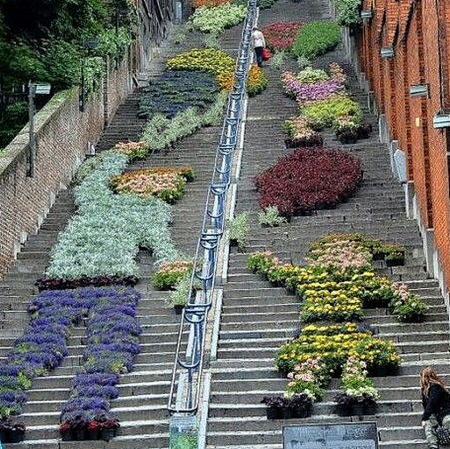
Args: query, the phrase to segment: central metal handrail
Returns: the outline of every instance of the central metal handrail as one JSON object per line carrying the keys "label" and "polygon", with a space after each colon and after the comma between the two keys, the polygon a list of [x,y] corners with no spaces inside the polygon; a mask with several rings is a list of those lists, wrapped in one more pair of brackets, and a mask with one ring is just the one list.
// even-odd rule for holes
{"label": "central metal handrail", "polygon": [[167,409],[171,413],[193,415],[197,413],[200,397],[206,335],[207,315],[213,303],[215,278],[220,244],[223,235],[225,222],[225,202],[230,182],[233,154],[238,142],[239,132],[246,92],[246,84],[251,55],[251,35],[257,12],[257,0],[249,0],[247,16],[244,23],[234,75],[234,87],[228,98],[227,109],[223,124],[220,142],[217,148],[211,182],[208,187],[201,231],[196,250],[189,292],[188,301],[183,311],[179,332]]}

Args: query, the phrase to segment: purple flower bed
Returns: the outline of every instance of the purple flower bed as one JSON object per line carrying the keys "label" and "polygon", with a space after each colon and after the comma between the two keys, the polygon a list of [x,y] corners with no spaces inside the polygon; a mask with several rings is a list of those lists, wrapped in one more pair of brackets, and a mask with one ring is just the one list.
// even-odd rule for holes
{"label": "purple flower bed", "polygon": [[[138,336],[141,331],[136,318],[136,306],[140,296],[134,289],[123,287],[111,287],[95,288],[91,287],[73,290],[51,290],[40,293],[32,302],[29,308],[32,318],[29,326],[21,337],[16,340],[5,361],[0,366],[0,420],[4,420],[13,415],[19,415],[22,411],[22,406],[27,400],[26,390],[30,389],[34,378],[45,375],[60,365],[63,359],[68,355],[67,338],[72,325],[80,322],[86,316],[92,317],[88,331],[88,346],[85,353],[86,360],[95,360],[100,357],[103,365],[121,373],[132,368],[132,357],[139,352]],[[104,372],[78,375],[74,382],[73,398],[83,399],[83,405],[77,402],[72,405],[77,405],[73,411],[84,410],[90,404],[92,409],[102,409],[105,413],[99,418],[111,426],[114,420],[108,413],[109,404],[107,400],[117,397],[118,374]],[[101,403],[93,401],[99,398],[105,401]],[[79,382],[83,383],[83,388],[79,387]],[[96,364],[92,362],[92,367],[96,368]]]}
{"label": "purple flower bed", "polygon": [[[139,341],[139,336],[142,330],[136,317],[136,309],[140,295],[134,290],[130,288],[116,288],[109,291],[114,293],[98,298],[95,304],[89,309],[86,346],[83,355],[83,364],[84,372],[75,377],[69,399],[62,408],[60,431],[65,439],[70,432],[77,431],[77,436],[68,439],[95,439],[103,436],[101,432],[119,427],[119,420],[110,411],[110,401],[118,396],[116,385],[119,380],[119,375],[132,370],[135,356],[140,352]],[[80,435],[79,431],[86,431]]]}
{"label": "purple flower bed", "polygon": [[321,100],[326,98],[335,93],[344,89],[343,83],[339,80],[335,78],[313,83],[302,83],[297,79],[295,75],[289,72],[285,72],[282,77],[283,85],[286,94],[294,98],[300,102],[307,102]]}
{"label": "purple flower bed", "polygon": [[15,341],[12,349],[9,353],[5,362],[0,365],[0,419],[5,420],[11,415],[19,415],[22,411],[22,406],[27,400],[26,390],[31,388],[32,380],[39,376],[45,375],[61,364],[62,360],[68,354],[67,347],[67,337],[70,326],[81,319],[84,305],[83,301],[78,301],[73,292],[52,291],[43,293],[34,300],[29,309],[33,314],[29,327],[25,330],[24,334]]}

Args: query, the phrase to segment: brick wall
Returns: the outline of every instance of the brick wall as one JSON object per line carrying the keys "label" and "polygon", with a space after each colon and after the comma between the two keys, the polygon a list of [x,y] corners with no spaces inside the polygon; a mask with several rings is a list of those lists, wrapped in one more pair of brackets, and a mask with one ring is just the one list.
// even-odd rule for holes
{"label": "brick wall", "polygon": [[28,126],[24,128],[5,150],[0,159],[0,276],[5,273],[27,234],[36,232],[48,210],[56,194],[63,186],[68,184],[86,152],[88,144],[97,142],[105,123],[113,114],[132,88],[131,72],[128,53],[116,70],[110,71],[104,85],[107,91],[96,93],[88,102],[84,112],[79,112],[78,87],[56,94],[35,117],[37,153],[34,177],[27,177],[27,161],[29,152],[28,139]]}
{"label": "brick wall", "polygon": [[[421,218],[425,228],[434,230],[434,244],[439,253],[439,263],[445,275],[447,288],[450,289],[450,226],[449,171],[447,156],[449,149],[449,140],[447,132],[433,129],[433,117],[440,110],[450,113],[450,83],[449,79],[450,65],[450,2],[431,0],[400,0],[396,2],[389,0],[376,0],[372,20],[364,24],[358,39],[360,63],[361,68],[375,93],[380,113],[385,114],[391,138],[399,141],[399,148],[405,152],[407,157],[407,172],[409,180],[413,181]],[[430,98],[410,98],[409,85],[426,83],[430,85]],[[380,47],[393,45],[396,54],[392,60],[387,61],[380,57]],[[438,27],[438,16],[441,23]]]}

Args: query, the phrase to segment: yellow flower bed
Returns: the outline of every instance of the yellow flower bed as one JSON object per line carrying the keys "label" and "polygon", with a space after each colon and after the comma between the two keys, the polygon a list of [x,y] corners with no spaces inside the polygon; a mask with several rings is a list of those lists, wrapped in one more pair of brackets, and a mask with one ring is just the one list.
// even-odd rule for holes
{"label": "yellow flower bed", "polygon": [[380,363],[395,365],[400,364],[400,358],[392,341],[374,338],[369,331],[360,332],[355,323],[344,323],[340,325],[309,325],[304,327],[299,338],[285,344],[278,350],[275,361],[280,371],[285,372],[291,371],[296,364],[301,363],[311,358],[322,358],[331,370],[337,370],[351,355],[365,361],[371,366]]}
{"label": "yellow flower bed", "polygon": [[[229,92],[233,89],[234,79],[235,61],[233,57],[219,49],[209,48],[204,49],[194,49],[169,59],[166,66],[168,70],[182,70],[210,72],[214,74],[222,90]],[[249,96],[253,96],[263,91],[267,85],[267,79],[260,67],[254,65],[250,68],[247,83],[247,91]]]}
{"label": "yellow flower bed", "polygon": [[206,48],[204,49],[193,49],[169,59],[166,66],[168,70],[181,70],[209,72],[215,74],[222,89],[226,89],[228,84],[224,85],[222,79],[224,75],[234,74],[235,62],[232,56],[221,50],[212,48]]}
{"label": "yellow flower bed", "polygon": [[167,167],[161,167],[157,168],[153,168],[131,171],[115,177],[110,180],[110,187],[117,193],[123,194],[128,193],[136,194],[143,197],[155,196],[169,203],[172,203],[181,198],[185,190],[186,182],[194,179],[194,173],[192,167],[175,168]]}

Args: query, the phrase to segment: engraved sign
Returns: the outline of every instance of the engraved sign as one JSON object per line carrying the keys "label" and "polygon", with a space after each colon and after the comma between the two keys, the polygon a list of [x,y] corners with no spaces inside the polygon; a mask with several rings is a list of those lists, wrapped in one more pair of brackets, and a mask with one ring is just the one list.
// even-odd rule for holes
{"label": "engraved sign", "polygon": [[298,426],[283,426],[283,449],[378,449],[378,436],[376,422],[365,422],[363,423],[318,424],[313,424]]}

